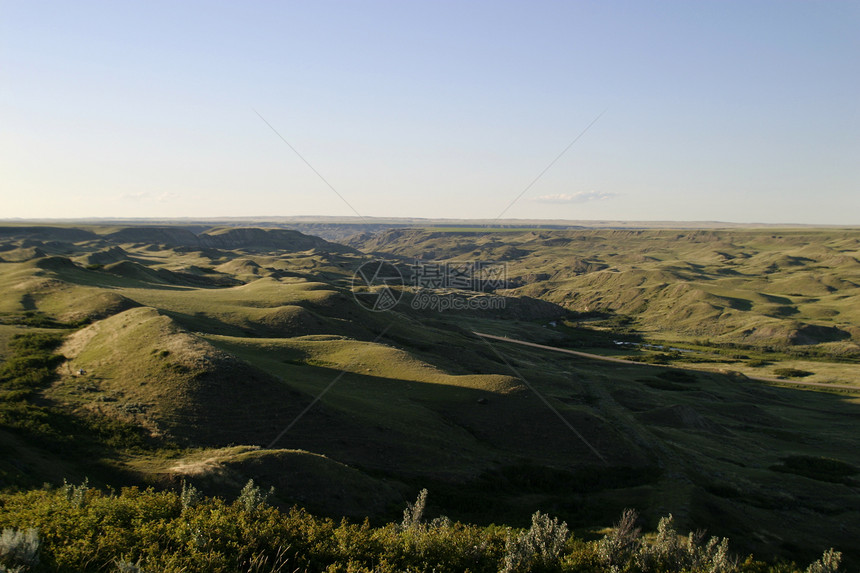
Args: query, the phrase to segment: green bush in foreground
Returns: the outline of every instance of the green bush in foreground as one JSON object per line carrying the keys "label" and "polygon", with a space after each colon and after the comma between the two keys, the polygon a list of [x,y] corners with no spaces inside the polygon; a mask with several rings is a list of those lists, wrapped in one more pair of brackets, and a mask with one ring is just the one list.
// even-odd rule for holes
{"label": "green bush in foreground", "polygon": [[[728,552],[728,540],[677,535],[670,516],[661,520],[656,537],[643,537],[635,524],[636,514],[627,510],[618,524],[600,541],[584,541],[570,537],[566,523],[537,512],[527,530],[498,527],[483,528],[438,518],[428,522],[423,519],[426,491],[405,511],[403,522],[376,527],[315,517],[296,507],[287,513],[266,504],[264,494],[250,481],[235,502],[201,496],[191,486],[183,485],[183,492],[144,490],[132,487],[110,495],[84,485],[0,495],[0,572],[104,572],[251,572],[300,571],[333,573],[454,572],[692,572],[800,572],[794,565],[769,566],[749,558],[740,563]],[[836,572],[842,555],[831,549],[805,571],[812,573]]]}

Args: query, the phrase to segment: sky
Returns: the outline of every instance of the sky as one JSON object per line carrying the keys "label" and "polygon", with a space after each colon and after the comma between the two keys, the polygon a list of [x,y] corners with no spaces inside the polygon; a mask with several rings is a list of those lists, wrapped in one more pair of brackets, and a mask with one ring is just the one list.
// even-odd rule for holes
{"label": "sky", "polygon": [[710,221],[857,225],[860,213],[860,2],[822,1],[473,1],[461,0],[222,2],[53,2],[0,0],[0,218],[326,216]]}

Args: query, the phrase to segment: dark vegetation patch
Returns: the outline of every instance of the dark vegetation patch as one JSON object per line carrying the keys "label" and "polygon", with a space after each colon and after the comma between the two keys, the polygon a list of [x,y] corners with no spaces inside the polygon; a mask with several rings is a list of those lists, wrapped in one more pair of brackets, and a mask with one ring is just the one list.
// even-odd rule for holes
{"label": "dark vegetation patch", "polygon": [[781,378],[801,378],[809,376],[814,374],[813,372],[789,367],[783,367],[774,369],[774,374]]}
{"label": "dark vegetation patch", "polygon": [[562,326],[557,329],[565,334],[565,338],[553,344],[563,348],[617,348],[615,341],[623,338],[626,342],[628,337],[619,338],[619,336],[610,332],[583,327],[575,326]]}
{"label": "dark vegetation patch", "polygon": [[15,335],[9,343],[11,354],[0,367],[0,387],[5,395],[0,395],[5,402],[9,401],[8,391],[25,391],[18,394],[16,401],[26,398],[32,391],[46,386],[54,377],[54,369],[63,361],[63,357],[52,352],[62,342],[62,336],[51,333],[28,333]]}
{"label": "dark vegetation patch", "polygon": [[723,498],[730,499],[735,499],[741,497],[742,493],[739,489],[727,483],[714,482],[706,485],[705,490],[713,495]]}
{"label": "dark vegetation patch", "polygon": [[657,390],[672,391],[690,391],[695,389],[688,386],[661,379],[640,379],[640,381],[649,387]]}
{"label": "dark vegetation patch", "polygon": [[693,374],[687,371],[679,370],[668,370],[657,375],[658,378],[671,382],[686,384],[696,383],[698,380],[695,374]]}
{"label": "dark vegetation patch", "polygon": [[75,329],[87,324],[91,321],[85,318],[78,321],[70,322],[61,322],[39,311],[31,310],[27,310],[19,315],[10,315],[3,318],[2,322],[7,324],[25,326],[36,328],[61,329],[67,328],[71,329]]}
{"label": "dark vegetation patch", "polygon": [[694,385],[698,380],[695,375],[687,371],[679,370],[667,370],[658,374],[653,378],[641,378],[636,380],[653,389],[671,391],[689,391],[697,389]]}
{"label": "dark vegetation patch", "polygon": [[627,356],[622,357],[627,360],[648,364],[661,365],[667,365],[680,356],[680,353],[655,353],[650,354]]}
{"label": "dark vegetation patch", "polygon": [[138,452],[167,445],[153,438],[141,427],[92,413],[73,413],[42,398],[39,392],[56,379],[56,368],[65,358],[53,352],[63,339],[60,333],[27,333],[14,336],[9,345],[11,353],[0,367],[0,427],[22,437],[29,443],[67,459],[97,460],[118,451]]}
{"label": "dark vegetation patch", "polygon": [[769,469],[785,473],[790,473],[816,480],[843,484],[855,486],[859,484],[854,477],[860,470],[856,467],[843,461],[831,458],[796,455],[782,458],[782,463],[773,465]]}
{"label": "dark vegetation patch", "polygon": [[764,313],[766,316],[770,316],[779,318],[792,316],[800,312],[796,307],[788,305],[780,305],[768,308]]}

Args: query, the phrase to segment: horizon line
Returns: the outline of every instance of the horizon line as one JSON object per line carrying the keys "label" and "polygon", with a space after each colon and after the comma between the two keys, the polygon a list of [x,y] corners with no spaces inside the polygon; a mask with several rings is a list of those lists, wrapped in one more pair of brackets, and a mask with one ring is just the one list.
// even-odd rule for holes
{"label": "horizon line", "polygon": [[681,225],[686,226],[769,228],[781,227],[792,228],[860,228],[860,223],[808,223],[786,222],[773,223],[761,222],[745,222],[710,220],[641,220],[619,219],[564,219],[518,218],[495,219],[483,218],[423,217],[404,216],[400,217],[372,216],[360,217],[348,215],[341,216],[331,215],[259,215],[255,216],[143,216],[137,217],[117,216],[67,217],[8,217],[0,218],[0,222],[15,223],[78,222],[139,222],[143,223],[170,222],[197,222],[201,223],[220,222],[280,222],[376,225],[389,225],[421,223],[425,225],[468,224],[490,228],[496,227],[538,225],[580,227],[594,227],[619,226],[647,228],[657,226]]}

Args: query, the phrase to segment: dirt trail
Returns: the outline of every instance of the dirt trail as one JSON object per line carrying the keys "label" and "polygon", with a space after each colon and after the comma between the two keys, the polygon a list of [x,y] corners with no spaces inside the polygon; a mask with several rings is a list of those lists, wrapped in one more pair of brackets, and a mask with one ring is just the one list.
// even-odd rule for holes
{"label": "dirt trail", "polygon": [[[666,369],[667,368],[688,370],[696,372],[712,372],[707,370],[701,370],[680,366],[666,366],[628,360],[611,357],[540,344],[473,331],[475,335],[486,338],[548,350],[569,354],[591,359],[607,362],[637,365]],[[795,381],[777,378],[747,376],[748,379],[775,384],[781,384],[846,390],[860,392],[860,387],[856,386],[817,382]]]}

